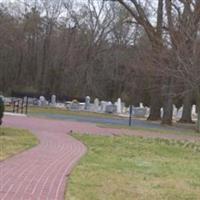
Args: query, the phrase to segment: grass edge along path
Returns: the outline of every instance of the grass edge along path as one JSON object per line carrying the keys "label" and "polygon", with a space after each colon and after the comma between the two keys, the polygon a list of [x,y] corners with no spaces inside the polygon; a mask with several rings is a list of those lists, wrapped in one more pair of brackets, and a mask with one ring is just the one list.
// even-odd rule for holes
{"label": "grass edge along path", "polygon": [[[136,126],[131,126],[130,128],[127,124],[127,126],[119,125],[112,125],[99,123],[98,122],[97,127],[104,128],[109,128],[121,130],[127,130],[147,132],[151,132],[165,134],[173,134],[178,135],[195,136],[199,136],[200,138],[200,134],[195,131],[195,130],[191,128],[192,129],[176,129],[178,130],[174,129],[175,130],[171,129],[172,130],[168,129],[164,130],[165,129],[157,128],[148,128]],[[168,127],[167,125],[166,127]]]}
{"label": "grass edge along path", "polygon": [[134,199],[141,200],[147,200],[151,199],[158,200],[166,200],[170,199],[177,200],[184,200],[188,199],[192,200],[196,200],[200,199],[200,173],[199,169],[200,163],[200,144],[182,142],[178,141],[158,139],[144,139],[136,137],[125,136],[115,137],[83,135],[75,134],[74,137],[84,143],[88,148],[88,152],[85,157],[81,159],[78,166],[74,170],[71,175],[68,182],[68,188],[66,192],[66,200],[100,200],[104,199],[115,200],[119,200],[123,199],[130,200]]}
{"label": "grass edge along path", "polygon": [[31,148],[35,147],[39,142],[39,141],[33,134],[26,130],[22,129],[16,129],[12,128],[0,127],[0,161],[2,161],[6,159],[22,152]]}
{"label": "grass edge along path", "polygon": [[[114,119],[123,119],[123,117],[117,115],[113,115],[108,113],[97,113],[93,112],[77,111],[71,111],[67,109],[61,108],[48,107],[30,106],[28,109],[28,115],[32,116],[36,115],[37,117],[38,115],[41,116],[45,114],[54,114],[70,116],[79,116],[103,118]],[[12,107],[10,107],[6,106],[6,111],[11,112],[12,112]]]}

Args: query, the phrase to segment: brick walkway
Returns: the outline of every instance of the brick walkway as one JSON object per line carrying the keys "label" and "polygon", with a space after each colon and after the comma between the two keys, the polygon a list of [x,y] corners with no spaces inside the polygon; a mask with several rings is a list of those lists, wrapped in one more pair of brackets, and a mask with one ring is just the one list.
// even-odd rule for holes
{"label": "brick walkway", "polygon": [[39,138],[40,144],[34,148],[0,163],[0,200],[59,200],[64,199],[64,194],[66,179],[74,165],[86,151],[85,146],[68,135],[66,133],[70,131],[69,127],[63,123],[49,121],[47,120],[34,119],[22,117],[19,118],[15,117],[6,117],[5,122],[6,126],[25,128],[30,130]]}
{"label": "brick walkway", "polygon": [[5,117],[4,122],[5,126],[15,127],[28,129],[34,133],[40,140],[40,144],[36,147],[20,154],[0,163],[0,200],[63,200],[66,180],[73,167],[84,153],[86,152],[86,147],[82,144],[67,134],[71,131],[75,132],[84,133],[108,135],[113,135],[123,134],[157,138],[174,139],[179,140],[200,141],[200,137],[183,136],[171,134],[165,134],[165,135],[158,133],[123,130],[107,128],[99,128],[94,124],[64,121],[59,121],[27,117],[9,117]]}

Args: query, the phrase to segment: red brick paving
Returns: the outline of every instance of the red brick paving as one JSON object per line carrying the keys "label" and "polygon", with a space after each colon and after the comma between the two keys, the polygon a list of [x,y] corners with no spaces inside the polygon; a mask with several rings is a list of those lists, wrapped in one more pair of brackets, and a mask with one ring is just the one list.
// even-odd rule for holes
{"label": "red brick paving", "polygon": [[66,178],[74,165],[86,151],[86,147],[65,133],[71,130],[68,126],[61,122],[54,122],[46,120],[36,119],[21,117],[5,117],[5,126],[24,128],[31,130],[40,140],[40,144],[36,147],[0,163],[0,200],[59,200],[64,199],[64,193]]}
{"label": "red brick paving", "polygon": [[86,147],[84,145],[67,134],[71,131],[75,132],[84,133],[108,135],[116,135],[123,134],[148,137],[181,140],[200,141],[200,137],[183,136],[172,134],[163,134],[157,133],[115,129],[98,127],[94,124],[65,121],[60,121],[27,117],[15,117],[7,116],[4,120],[4,126],[23,128],[28,129],[34,133],[39,138],[40,142],[38,146],[20,154],[2,162],[0,162],[0,200],[63,200],[66,180],[73,167],[86,151]]}

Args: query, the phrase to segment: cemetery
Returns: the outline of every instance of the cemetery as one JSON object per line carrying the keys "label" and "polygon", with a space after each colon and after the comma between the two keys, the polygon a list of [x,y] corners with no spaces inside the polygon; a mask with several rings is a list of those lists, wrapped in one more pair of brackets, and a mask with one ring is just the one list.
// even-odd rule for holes
{"label": "cemetery", "polygon": [[55,0],[0,0],[0,159],[0,200],[200,200],[200,11],[200,0]]}
{"label": "cemetery", "polygon": [[[6,108],[6,111],[17,113],[22,113],[28,114],[28,107],[41,108],[59,108],[64,110],[68,110],[74,112],[85,112],[87,115],[87,112],[93,113],[97,113],[101,114],[105,113],[117,116],[125,117],[126,118],[130,116],[130,106],[132,106],[132,111],[131,113],[132,117],[139,118],[148,119],[150,112],[150,108],[145,106],[141,102],[138,106],[130,105],[126,105],[119,97],[115,102],[99,100],[98,98],[95,98],[92,103],[90,96],[85,96],[85,102],[80,102],[75,99],[71,101],[67,101],[63,102],[60,101],[56,101],[56,95],[52,95],[48,101],[43,95],[38,98],[28,97],[21,98],[13,97],[3,97]],[[174,104],[173,107],[173,118],[174,122],[178,121],[181,119],[183,112],[183,106],[178,109]],[[195,122],[197,119],[197,110],[196,105],[193,105],[191,111],[192,120]],[[161,108],[161,118],[163,115],[163,108]]]}

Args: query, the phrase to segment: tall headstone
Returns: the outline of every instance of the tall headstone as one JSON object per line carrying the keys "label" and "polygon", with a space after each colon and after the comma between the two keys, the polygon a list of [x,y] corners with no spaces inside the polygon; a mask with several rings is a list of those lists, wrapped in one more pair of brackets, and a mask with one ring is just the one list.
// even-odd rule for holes
{"label": "tall headstone", "polygon": [[176,118],[178,113],[178,110],[174,104],[173,106],[173,117]]}
{"label": "tall headstone", "polygon": [[46,100],[44,96],[40,96],[39,99],[39,106],[45,106],[46,104]]}
{"label": "tall headstone", "polygon": [[118,98],[117,103],[117,113],[119,113],[119,115],[122,111],[122,104],[121,106],[122,102],[121,104],[121,100],[122,99]]}
{"label": "tall headstone", "polygon": [[88,96],[86,96],[85,101],[85,109],[88,110],[90,106],[90,97]]}
{"label": "tall headstone", "polygon": [[54,105],[56,104],[56,95],[52,95],[51,98],[51,104]]}
{"label": "tall headstone", "polygon": [[122,113],[126,113],[125,103],[123,101],[121,104],[121,111]]}
{"label": "tall headstone", "polygon": [[107,104],[106,107],[106,111],[104,112],[109,113],[115,113],[117,110],[117,106],[112,104]]}
{"label": "tall headstone", "polygon": [[95,111],[98,112],[99,110],[99,99],[97,97],[94,101],[94,103]]}
{"label": "tall headstone", "polygon": [[183,106],[179,109],[178,110],[177,115],[177,119],[180,119],[182,116],[183,110]]}
{"label": "tall headstone", "polygon": [[144,108],[144,107],[143,103],[140,103],[139,106],[140,108]]}
{"label": "tall headstone", "polygon": [[195,119],[193,120],[197,119],[197,113],[198,115],[197,111],[197,107],[198,106],[194,105],[192,107],[192,119]]}
{"label": "tall headstone", "polygon": [[196,105],[193,105],[192,108],[192,114],[197,114],[197,109]]}
{"label": "tall headstone", "polygon": [[105,112],[106,110],[107,102],[103,101],[101,101],[101,112]]}

